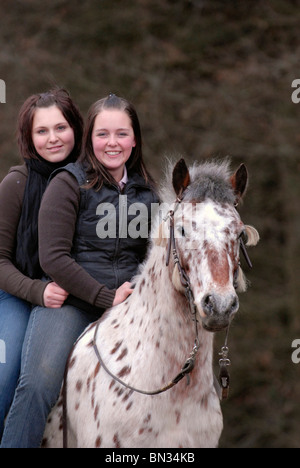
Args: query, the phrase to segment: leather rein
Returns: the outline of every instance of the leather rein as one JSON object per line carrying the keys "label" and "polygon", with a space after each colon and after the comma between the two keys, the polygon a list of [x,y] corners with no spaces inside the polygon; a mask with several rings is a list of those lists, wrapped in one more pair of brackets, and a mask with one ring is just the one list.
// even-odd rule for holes
{"label": "leather rein", "polygon": [[198,324],[196,316],[197,309],[194,303],[194,298],[189,278],[180,263],[177,252],[174,231],[174,216],[177,205],[181,202],[181,199],[177,199],[174,210],[170,210],[165,220],[170,219],[170,233],[167,253],[166,266],[169,265],[171,246],[172,248],[174,262],[178,268],[182,284],[185,289],[185,295],[188,301],[190,311],[192,319],[195,325],[195,338],[193,347],[191,353],[184,363],[180,371],[170,382],[158,389],[149,391],[139,389],[128,384],[123,381],[111,372],[107,367],[102,358],[97,345],[97,335],[99,324],[99,320],[96,326],[93,341],[92,343],[95,353],[100,364],[108,374],[116,381],[125,387],[135,392],[147,395],[156,395],[164,392],[172,388],[186,376],[189,384],[189,373],[194,369],[196,357],[200,346],[198,334]]}
{"label": "leather rein", "polygon": [[[194,297],[189,277],[181,265],[177,251],[174,227],[174,216],[177,209],[183,198],[182,196],[176,199],[174,209],[169,211],[163,221],[169,220],[169,238],[167,250],[166,265],[168,267],[171,253],[172,250],[173,260],[178,269],[182,286],[184,287],[184,292],[187,299],[192,320],[195,327],[195,338],[193,347],[191,353],[184,363],[179,373],[167,384],[158,389],[147,391],[132,386],[126,383],[111,372],[107,367],[102,358],[97,345],[97,336],[99,325],[99,320],[96,326],[92,345],[100,365],[103,367],[107,374],[120,384],[132,391],[146,395],[156,395],[164,392],[172,388],[186,376],[188,385],[190,381],[189,375],[194,368],[196,357],[200,347],[198,328],[198,321],[196,317],[197,312],[197,308],[194,302]],[[229,376],[227,368],[231,363],[228,357],[228,348],[227,343],[229,326],[227,328],[225,343],[220,352],[221,358],[219,361],[220,369],[219,381],[215,378],[214,384],[217,392],[220,399],[227,399],[229,390]]]}

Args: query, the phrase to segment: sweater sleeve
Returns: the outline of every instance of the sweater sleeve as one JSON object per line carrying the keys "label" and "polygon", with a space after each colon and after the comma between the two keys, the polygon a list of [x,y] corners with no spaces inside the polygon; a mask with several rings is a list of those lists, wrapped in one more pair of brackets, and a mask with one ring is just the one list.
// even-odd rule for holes
{"label": "sweater sleeve", "polygon": [[74,296],[94,306],[101,308],[107,308],[111,307],[115,296],[115,290],[110,290],[105,286],[99,283],[72,258],[71,253],[77,218],[80,202],[80,191],[78,183],[74,176],[64,170],[58,174],[50,183],[44,195],[41,206],[39,216],[39,248],[40,262],[43,270],[58,284],[64,289]]}
{"label": "sweater sleeve", "polygon": [[13,262],[15,250],[16,235],[22,208],[23,197],[27,178],[27,174],[21,166],[21,169],[9,173],[3,180],[0,185],[0,288],[10,294],[16,296],[33,304],[43,306],[43,296],[45,288],[48,283],[40,280],[34,280],[22,274],[15,266]]}

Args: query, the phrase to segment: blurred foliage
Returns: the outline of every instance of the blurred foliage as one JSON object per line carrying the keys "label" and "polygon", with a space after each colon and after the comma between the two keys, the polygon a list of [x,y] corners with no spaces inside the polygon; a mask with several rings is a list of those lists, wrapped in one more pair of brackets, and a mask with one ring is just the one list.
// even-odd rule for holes
{"label": "blurred foliage", "polygon": [[[4,176],[11,165],[18,163],[19,158],[15,142],[15,125],[19,107],[29,94],[46,90],[53,84],[60,84],[68,89],[85,115],[90,104],[111,91],[130,99],[138,110],[143,130],[146,161],[158,181],[162,179],[165,156],[184,156],[189,161],[231,156],[233,167],[245,161],[250,173],[250,185],[241,213],[244,222],[255,225],[261,235],[261,244],[250,252],[254,267],[247,275],[253,285],[241,298],[240,312],[230,330],[231,388],[229,401],[222,403],[225,425],[220,447],[300,447],[300,367],[291,362],[291,342],[300,336],[299,306],[300,302],[300,218],[299,214],[300,138],[298,128],[300,107],[291,102],[291,82],[300,76],[299,62],[300,44],[300,1],[296,0],[116,0],[53,0],[47,3],[34,0],[0,0],[0,78],[6,81],[8,103],[0,105],[0,177]],[[222,343],[224,336],[216,336],[217,347]]]}

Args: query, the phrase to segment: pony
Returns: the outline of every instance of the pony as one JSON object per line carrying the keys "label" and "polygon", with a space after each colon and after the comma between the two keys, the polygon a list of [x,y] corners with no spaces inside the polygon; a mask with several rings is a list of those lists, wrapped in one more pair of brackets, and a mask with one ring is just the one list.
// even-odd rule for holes
{"label": "pony", "polygon": [[63,426],[68,440],[68,447],[89,448],[178,448],[217,447],[223,427],[223,421],[218,393],[214,383],[213,362],[213,344],[214,332],[227,329],[239,308],[238,292],[246,291],[247,281],[240,267],[240,240],[244,239],[247,245],[256,245],[260,236],[254,227],[244,225],[236,208],[246,191],[249,173],[243,163],[232,175],[229,161],[195,164],[189,169],[182,158],[175,166],[161,192],[162,203],[153,223],[151,242],[146,260],[134,280],[135,286],[133,293],[123,303],[106,311],[100,319],[88,327],[75,344],[68,361],[61,395],[47,422],[43,443],[44,447],[63,447]]}

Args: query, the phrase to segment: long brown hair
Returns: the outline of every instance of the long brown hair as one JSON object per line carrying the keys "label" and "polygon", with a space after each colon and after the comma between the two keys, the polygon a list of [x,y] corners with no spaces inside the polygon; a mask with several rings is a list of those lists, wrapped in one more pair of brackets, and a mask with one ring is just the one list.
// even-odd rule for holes
{"label": "long brown hair", "polygon": [[155,183],[146,168],[143,160],[142,149],[142,138],[140,125],[136,110],[130,102],[123,98],[119,97],[113,94],[95,102],[90,108],[88,112],[83,140],[83,149],[80,160],[87,165],[87,170],[88,182],[85,188],[93,188],[99,191],[104,183],[117,184],[103,164],[99,162],[94,153],[92,142],[92,134],[94,127],[96,117],[104,110],[110,109],[115,109],[123,111],[127,113],[130,119],[134,133],[136,145],[133,148],[130,156],[126,164],[127,170],[137,172],[150,185],[154,187]]}
{"label": "long brown hair", "polygon": [[25,159],[38,159],[39,157],[32,140],[32,126],[35,112],[37,108],[47,108],[54,105],[58,107],[74,132],[75,143],[71,154],[74,156],[74,161],[80,155],[82,142],[83,128],[83,119],[77,107],[71,98],[69,93],[64,89],[58,87],[44,93],[36,94],[32,95],[25,101],[20,110],[19,113],[17,125],[17,140],[21,156]]}

